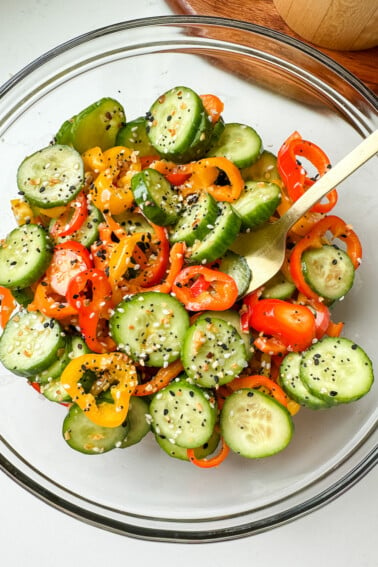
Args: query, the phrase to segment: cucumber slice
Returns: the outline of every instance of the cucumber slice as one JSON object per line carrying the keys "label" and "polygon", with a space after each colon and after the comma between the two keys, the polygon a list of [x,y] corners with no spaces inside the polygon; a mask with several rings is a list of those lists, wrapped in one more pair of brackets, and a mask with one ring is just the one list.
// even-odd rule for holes
{"label": "cucumber slice", "polygon": [[60,325],[57,321],[46,316],[38,312],[32,312],[20,311],[10,319],[5,328],[0,340],[0,360],[5,368],[17,375],[28,377],[36,375],[49,367],[56,358],[58,352],[64,345],[64,339]]}
{"label": "cucumber slice", "polygon": [[255,228],[268,220],[275,211],[281,200],[281,192],[279,186],[273,183],[247,181],[240,197],[233,203],[233,207],[241,217],[242,225],[242,229]]}
{"label": "cucumber slice", "polygon": [[[53,402],[70,402],[71,398],[62,385],[60,379],[61,374],[70,361],[74,358],[91,352],[83,339],[78,336],[71,336],[66,339],[64,352],[60,354],[58,359],[51,364],[47,369],[43,371],[35,377],[35,381],[41,384],[40,391],[46,398]],[[88,392],[93,381],[92,377],[89,373],[82,381],[84,389],[88,388]]]}
{"label": "cucumber slice", "polygon": [[207,155],[210,157],[225,157],[234,163],[237,167],[242,168],[249,166],[257,160],[262,150],[262,141],[260,137],[252,127],[238,123],[227,123],[216,144],[210,150]]}
{"label": "cucumber slice", "polygon": [[371,360],[362,348],[352,341],[346,338],[336,337],[325,337],[317,342],[303,353],[300,368],[300,378],[304,384],[313,394],[330,404],[343,403],[348,403],[363,397],[370,389],[374,380],[372,364]]}
{"label": "cucumber slice", "polygon": [[263,289],[262,294],[262,298],[287,299],[291,297],[295,291],[296,287],[294,283],[290,281],[284,276],[282,272],[278,272],[272,279],[267,282]]}
{"label": "cucumber slice", "polygon": [[[101,211],[95,207],[91,202],[88,206],[88,215],[81,228],[70,235],[62,237],[58,237],[56,240],[58,244],[69,240],[74,240],[86,247],[88,247],[98,240],[99,232],[99,224],[103,221],[103,217]],[[53,224],[54,220],[50,223]]]}
{"label": "cucumber slice", "polygon": [[304,252],[302,256],[302,268],[306,282],[320,296],[331,301],[339,299],[347,294],[353,285],[355,270],[352,262],[348,254],[335,246],[325,245],[319,248],[309,249]]}
{"label": "cucumber slice", "polygon": [[225,123],[222,117],[223,116],[220,116],[217,122],[213,125],[210,142],[209,149],[209,151],[217,144],[225,128]]}
{"label": "cucumber slice", "polygon": [[29,203],[38,207],[49,208],[64,205],[73,200],[82,188],[84,181],[84,168],[83,161],[79,153],[73,148],[67,145],[56,144],[44,148],[25,158],[17,170],[17,183],[20,191]]}
{"label": "cucumber slice", "polygon": [[54,380],[59,379],[64,369],[70,361],[69,354],[70,343],[71,344],[69,339],[65,339],[65,343],[62,347],[56,354],[56,358],[51,365],[35,376],[35,381],[42,385],[48,384]]}
{"label": "cucumber slice", "polygon": [[150,406],[150,413],[152,420],[152,427],[157,435],[162,435],[180,447],[189,448],[199,447],[208,441],[212,435],[216,420],[216,409],[215,400],[207,392],[183,379],[174,381],[153,396]]}
{"label": "cucumber slice", "polygon": [[40,391],[49,401],[57,403],[68,403],[72,401],[69,395],[63,387],[59,378],[57,378],[45,384],[41,385]]}
{"label": "cucumber slice", "polygon": [[291,416],[287,409],[272,398],[254,389],[247,388],[236,391],[227,398],[221,411],[220,421],[222,436],[231,450],[247,458],[257,458],[268,457],[281,451],[290,443],[294,428]]}
{"label": "cucumber slice", "polygon": [[161,226],[166,226],[176,222],[181,208],[178,193],[173,190],[170,184],[162,174],[151,168],[146,168],[132,177],[131,184],[131,188],[136,202],[145,216],[152,222]]}
{"label": "cucumber slice", "polygon": [[251,358],[254,352],[253,343],[253,335],[249,332],[244,332],[241,327],[241,321],[240,316],[238,312],[231,309],[223,311],[206,311],[201,314],[197,319],[204,318],[217,318],[221,319],[234,326],[239,335],[243,339],[246,351],[246,355],[248,360]]}
{"label": "cucumber slice", "polygon": [[[185,461],[189,461],[186,448],[181,447],[175,443],[172,443],[173,439],[169,439],[163,435],[159,435],[155,434],[155,438],[160,447],[167,453],[170,457]],[[213,453],[216,449],[219,443],[220,439],[219,433],[214,430],[209,440],[199,447],[194,448],[194,452],[197,459],[202,459],[207,457]]]}
{"label": "cucumber slice", "polygon": [[324,400],[313,395],[300,378],[300,368],[302,357],[300,353],[292,352],[286,355],[280,366],[279,382],[283,389],[289,397],[301,405],[314,410],[329,408],[331,405]]}
{"label": "cucumber slice", "polygon": [[209,193],[203,192],[198,195],[192,196],[187,203],[183,206],[183,210],[178,221],[173,227],[170,233],[170,240],[172,243],[180,241],[184,242],[189,246],[193,244],[196,240],[200,240],[213,229],[216,220],[218,215],[218,209],[217,202]]}
{"label": "cucumber slice", "polygon": [[115,220],[122,226],[128,234],[133,234],[136,232],[153,232],[153,228],[145,216],[130,209],[123,212],[119,215],[114,215]]}
{"label": "cucumber slice", "polygon": [[0,246],[0,285],[9,288],[25,288],[38,280],[43,274],[49,265],[52,255],[52,244],[46,232],[41,226],[33,224],[25,224],[13,230],[5,239]]}
{"label": "cucumber slice", "polygon": [[150,142],[147,132],[147,123],[145,117],[139,117],[129,122],[128,122],[118,131],[115,145],[123,146],[138,152],[138,157],[150,156],[156,153],[155,149]]}
{"label": "cucumber slice", "polygon": [[263,150],[263,151],[256,162],[247,168],[242,168],[241,172],[242,176],[245,181],[260,181],[280,184],[281,180],[277,166],[277,157],[273,153]]}
{"label": "cucumber slice", "polygon": [[103,427],[95,424],[87,418],[84,412],[77,406],[73,404],[64,420],[62,430],[63,438],[71,448],[82,453],[93,455],[107,452],[115,448],[119,447],[127,434],[127,421],[123,424],[117,427],[111,428]]}
{"label": "cucumber slice", "polygon": [[245,257],[230,250],[228,250],[221,259],[219,265],[219,270],[231,276],[234,280],[238,289],[238,298],[243,297],[247,292],[252,277],[252,273],[246,260]]}
{"label": "cucumber slice", "polygon": [[212,122],[206,112],[202,112],[201,115],[201,120],[197,130],[196,136],[186,151],[181,157],[181,161],[186,163],[187,162],[197,160],[204,157],[210,146],[211,140],[212,140],[213,126]]}
{"label": "cucumber slice", "polygon": [[179,358],[182,344],[189,325],[189,316],[182,304],[175,298],[168,294],[156,292],[147,292],[134,295],[131,299],[124,301],[119,304],[110,320],[111,333],[119,348],[142,365],[157,367],[164,367]]}
{"label": "cucumber slice", "polygon": [[63,123],[55,138],[57,144],[67,144],[72,146],[81,154],[90,148],[98,146],[104,151],[107,149],[116,145],[116,139],[118,132],[125,122],[125,113],[121,104],[113,98],[102,98],[84,109],[78,114]]}
{"label": "cucumber slice", "polygon": [[187,376],[198,385],[209,388],[228,383],[238,375],[248,364],[248,358],[244,341],[234,326],[221,318],[215,317],[199,317],[188,330],[185,336],[181,358]]}
{"label": "cucumber slice", "polygon": [[62,125],[57,133],[54,138],[54,142],[57,144],[63,145],[67,145],[72,146],[72,132],[73,118],[66,120]]}
{"label": "cucumber slice", "polygon": [[139,442],[147,435],[151,428],[150,424],[146,417],[149,415],[149,405],[146,400],[136,396],[132,396],[130,400],[127,416],[127,421],[128,429],[127,434],[120,446],[120,448],[126,448]]}
{"label": "cucumber slice", "polygon": [[192,89],[182,86],[176,86],[159,97],[152,105],[147,115],[147,131],[149,139],[156,151],[166,159],[175,161],[176,163],[188,161],[187,156],[188,150],[193,151],[193,143],[196,138],[197,134],[202,122],[205,111],[201,99]]}
{"label": "cucumber slice", "polygon": [[211,262],[219,258],[224,255],[238,234],[240,229],[241,221],[239,216],[228,202],[218,202],[219,213],[212,230],[201,240],[196,240],[192,246],[188,251],[188,256],[187,261],[191,264],[197,264]]}

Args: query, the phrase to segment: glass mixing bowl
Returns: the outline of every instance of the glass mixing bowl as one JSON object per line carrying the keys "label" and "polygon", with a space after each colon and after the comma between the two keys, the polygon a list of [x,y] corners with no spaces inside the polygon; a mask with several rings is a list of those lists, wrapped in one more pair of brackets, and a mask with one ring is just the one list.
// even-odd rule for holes
{"label": "glass mixing bowl", "polygon": [[[258,26],[220,18],[167,16],[120,23],[79,36],[42,56],[13,77],[0,89],[2,236],[14,226],[8,200],[17,194],[16,170],[23,157],[48,144],[63,121],[97,99],[108,95],[121,101],[129,118],[144,114],[156,96],[181,83],[201,93],[214,92],[225,102],[225,120],[250,124],[260,133],[266,149],[276,152],[285,138],[295,130],[324,148],[335,163],[378,125],[375,95],[333,61],[303,43]],[[376,462],[377,388],[359,402],[325,411],[301,410],[295,417],[295,435],[289,447],[278,455],[260,460],[249,460],[233,455],[217,469],[204,470],[166,456],[150,436],[141,443],[125,450],[116,450],[100,456],[86,456],[71,450],[61,437],[61,425],[66,409],[42,398],[21,379],[1,370],[0,382],[1,465],[5,473],[44,501],[67,513],[95,525],[134,537],[172,541],[208,541],[229,539],[266,530],[296,518],[330,501],[358,481]],[[336,213],[352,224],[362,239],[365,255],[352,292],[335,309],[335,320],[346,320],[345,335],[361,344],[377,364],[377,319],[372,312],[376,303],[377,264],[376,225],[378,209],[377,184],[377,159],[373,159],[341,187]]]}

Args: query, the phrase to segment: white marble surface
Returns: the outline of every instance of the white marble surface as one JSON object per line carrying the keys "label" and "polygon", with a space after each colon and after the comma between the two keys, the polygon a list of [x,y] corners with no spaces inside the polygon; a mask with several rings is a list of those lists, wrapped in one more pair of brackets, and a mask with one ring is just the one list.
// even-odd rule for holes
{"label": "white marble surface", "polygon": [[[154,543],[130,539],[89,526],[52,508],[28,493],[4,475],[0,474],[0,520],[1,564],[5,567],[52,567],[88,565],[92,566],[129,564],[147,565],[150,560],[156,567],[206,565],[220,567],[234,563],[241,565],[268,565],[317,567],[321,565],[336,567],[372,567],[378,564],[375,539],[378,516],[377,509],[377,486],[378,474],[376,469],[341,497],[319,510],[292,523],[263,534],[230,542],[197,545]],[[101,26],[133,18],[172,13],[162,0],[90,0],[0,0],[0,83],[4,82],[14,73],[40,54],[71,37]]]}

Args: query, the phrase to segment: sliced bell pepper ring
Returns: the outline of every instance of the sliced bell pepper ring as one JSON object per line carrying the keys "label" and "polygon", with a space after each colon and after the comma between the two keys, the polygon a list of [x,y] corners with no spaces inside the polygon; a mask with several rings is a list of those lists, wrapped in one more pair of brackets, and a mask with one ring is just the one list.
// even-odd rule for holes
{"label": "sliced bell pepper ring", "polygon": [[119,288],[119,284],[123,281],[127,270],[135,265],[135,260],[133,264],[133,254],[137,245],[147,239],[148,239],[148,233],[136,233],[123,238],[120,242],[116,244],[111,252],[109,257],[108,274],[109,282],[114,293],[116,293]]}
{"label": "sliced bell pepper ring", "polygon": [[85,171],[97,174],[105,169],[106,165],[103,157],[103,153],[100,147],[96,146],[85,151],[82,155],[82,157],[84,164]]}
{"label": "sliced bell pepper ring", "polygon": [[[315,179],[310,179],[302,164],[298,163],[297,156],[304,158],[311,162],[316,168],[318,176],[322,176],[328,171],[331,166],[328,158],[321,148],[309,141],[303,140],[301,136],[298,132],[294,132],[283,144],[278,152],[277,159],[277,166],[280,175],[288,192],[290,199],[294,202],[303,194],[308,187],[315,183]],[[334,189],[327,194],[327,202],[317,204],[312,207],[311,211],[315,212],[326,213],[330,211],[335,205],[337,201],[337,191]]]}
{"label": "sliced bell pepper ring", "polygon": [[0,286],[0,328],[4,329],[11,316],[12,313],[16,306],[16,302],[13,296],[11,291],[7,288]]}
{"label": "sliced bell pepper ring", "polygon": [[187,449],[187,455],[191,463],[201,468],[212,468],[220,465],[227,457],[230,451],[230,449],[223,439],[221,437],[221,448],[219,452],[215,456],[208,458],[204,458],[200,459],[196,457],[195,453],[195,449]]}
{"label": "sliced bell pepper ring", "polygon": [[132,175],[141,170],[141,165],[135,152],[123,146],[116,146],[103,152],[102,158],[105,164],[105,168],[97,176],[94,180],[89,189],[92,201],[99,210],[116,214],[120,214],[131,207],[133,203],[133,194],[130,187]]}
{"label": "sliced bell pepper ring", "polygon": [[89,348],[93,351],[98,353],[102,353],[116,350],[116,345],[112,338],[106,333],[101,333],[103,324],[110,318],[111,311],[114,306],[111,287],[105,272],[92,268],[79,273],[71,279],[68,286],[66,295],[69,305],[77,310],[79,326]]}
{"label": "sliced bell pepper ring", "polygon": [[261,299],[253,306],[250,318],[250,324],[253,329],[265,335],[273,336],[281,342],[291,351],[303,351],[311,345],[316,336],[315,316],[309,308],[303,305],[293,304],[287,301],[278,299]]}
{"label": "sliced bell pepper ring", "polygon": [[155,393],[160,390],[167,385],[183,371],[183,366],[180,360],[176,360],[168,365],[166,368],[160,368],[154,377],[146,383],[137,385],[133,394],[138,397],[151,395]]}
{"label": "sliced bell pepper ring", "polygon": [[153,229],[153,232],[151,240],[148,244],[149,253],[147,266],[133,279],[133,285],[139,285],[143,288],[149,288],[160,283],[166,273],[169,262],[169,255],[170,251],[169,242],[166,229],[157,225],[150,223]]}
{"label": "sliced bell pepper ring", "polygon": [[[198,266],[191,266],[183,269],[176,278],[172,287],[172,291],[180,302],[182,302],[189,311],[214,310],[219,311],[229,309],[236,301],[238,294],[238,288],[233,278],[226,274],[200,265]],[[193,294],[191,289],[197,278],[202,276],[209,286],[201,292]]]}
{"label": "sliced bell pepper ring", "polygon": [[172,247],[169,256],[169,266],[168,271],[163,282],[155,286],[152,286],[147,288],[148,291],[158,291],[162,293],[170,293],[174,282],[177,277],[182,269],[184,262],[185,248],[185,244],[182,242],[176,242]]}
{"label": "sliced bell pepper ring", "polygon": [[[240,195],[244,187],[244,181],[239,169],[229,160],[224,157],[209,157],[181,166],[181,171],[191,174],[190,178],[179,189],[184,196],[201,191],[207,191],[218,201],[234,202]],[[219,171],[224,171],[230,183],[226,185],[217,185],[216,180],[219,174]]]}
{"label": "sliced bell pepper ring", "polygon": [[[81,408],[92,422],[100,426],[113,428],[121,425],[127,417],[130,399],[138,383],[136,370],[127,355],[117,352],[104,354],[86,354],[73,359],[64,370],[61,377],[62,385],[75,403]],[[86,393],[81,383],[82,377],[89,370],[93,372],[100,377],[106,377],[109,384],[113,403],[105,402],[98,402],[95,396],[91,393]]]}
{"label": "sliced bell pepper ring", "polygon": [[116,344],[108,334],[107,317],[101,317],[96,311],[92,311],[89,315],[79,315],[78,323],[82,334],[88,347],[94,352],[102,354],[102,353],[111,352],[116,350]]}
{"label": "sliced bell pepper ring", "polygon": [[310,287],[305,280],[302,268],[302,255],[308,248],[320,248],[323,244],[323,239],[328,231],[332,233],[334,239],[339,239],[346,244],[346,250],[356,270],[360,266],[362,255],[362,247],[359,239],[356,233],[341,218],[334,215],[330,215],[323,218],[296,244],[291,253],[290,260],[290,270],[291,276],[298,290],[306,296],[318,300],[318,296]]}
{"label": "sliced bell pepper ring", "polygon": [[224,109],[224,103],[216,95],[210,94],[203,94],[205,95],[200,95],[200,97],[204,106],[205,110],[207,114],[210,118],[214,125],[219,119]]}
{"label": "sliced bell pepper ring", "polygon": [[274,398],[282,405],[286,407],[288,403],[288,398],[285,393],[279,385],[275,382],[269,378],[263,375],[255,374],[257,375],[253,375],[244,377],[236,378],[227,384],[227,387],[233,392],[243,388],[251,388],[253,389],[261,387],[267,388]]}
{"label": "sliced bell pepper ring", "polygon": [[45,277],[49,283],[52,290],[56,293],[62,296],[66,295],[68,285],[73,276],[86,269],[93,268],[93,263],[89,251],[83,245],[76,241],[70,240],[55,246],[51,262],[46,272]]}
{"label": "sliced bell pepper ring", "polygon": [[49,279],[43,278],[37,285],[34,294],[33,300],[27,307],[27,311],[40,311],[47,316],[58,320],[67,319],[78,314],[78,310],[67,302],[66,297],[58,295],[52,288]]}
{"label": "sliced bell pepper ring", "polygon": [[77,310],[79,314],[88,315],[95,311],[102,317],[107,318],[110,316],[109,312],[113,307],[112,294],[111,287],[105,272],[95,268],[84,270],[72,277],[69,283],[66,295],[68,302]]}
{"label": "sliced bell pepper ring", "polygon": [[88,216],[87,195],[82,191],[74,200],[70,202],[63,213],[57,217],[55,221],[49,230],[50,234],[55,238],[69,236],[81,228],[81,227]]}

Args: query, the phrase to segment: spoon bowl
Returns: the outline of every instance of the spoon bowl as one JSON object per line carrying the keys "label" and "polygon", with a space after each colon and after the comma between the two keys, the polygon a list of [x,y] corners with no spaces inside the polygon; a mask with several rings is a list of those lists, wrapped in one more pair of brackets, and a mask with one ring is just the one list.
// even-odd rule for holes
{"label": "spoon bowl", "polygon": [[252,272],[252,277],[247,293],[254,291],[268,281],[280,270],[285,258],[286,240],[288,231],[311,207],[319,201],[331,190],[347,178],[378,152],[378,130],[376,130],[349,153],[304,193],[277,222],[265,224],[260,228],[250,232],[240,234],[231,247],[233,251],[244,256]]}

